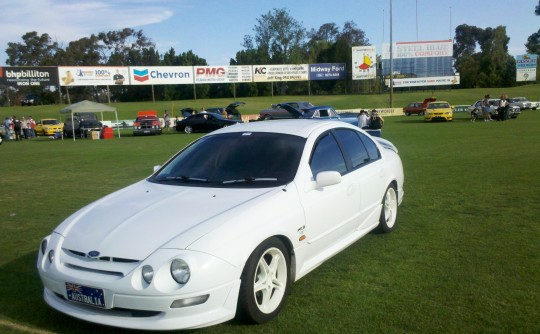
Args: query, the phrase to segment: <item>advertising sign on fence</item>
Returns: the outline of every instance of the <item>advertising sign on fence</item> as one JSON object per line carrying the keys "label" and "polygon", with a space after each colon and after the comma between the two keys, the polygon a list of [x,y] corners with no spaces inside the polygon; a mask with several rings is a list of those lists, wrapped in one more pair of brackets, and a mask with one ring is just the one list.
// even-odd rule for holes
{"label": "advertising sign on fence", "polygon": [[130,72],[129,76],[131,85],[155,85],[178,84],[194,84],[193,66],[144,66],[142,67],[129,67]]}
{"label": "advertising sign on fence", "polygon": [[253,82],[268,82],[291,81],[307,81],[309,76],[309,65],[305,64],[292,64],[288,65],[253,65]]}
{"label": "advertising sign on fence", "polygon": [[128,76],[128,67],[100,66],[101,67],[81,66],[68,66],[64,67],[58,67],[58,77],[60,86],[81,86],[104,85],[129,85]]}
{"label": "advertising sign on fence", "polygon": [[322,63],[320,64],[313,64],[309,65],[309,80],[315,81],[318,80],[346,80],[346,67],[345,63]]}
{"label": "advertising sign on fence", "polygon": [[195,78],[194,82],[198,84],[213,83],[231,83],[252,82],[252,65],[244,65],[242,66],[195,66],[194,69]]}
{"label": "advertising sign on fence", "polygon": [[516,55],[516,81],[536,81],[537,77],[536,71],[537,69],[537,63],[538,55],[532,54],[528,54],[524,55]]}
{"label": "advertising sign on fence", "polygon": [[16,87],[45,86],[58,86],[58,72],[56,67],[0,67],[0,85]]}

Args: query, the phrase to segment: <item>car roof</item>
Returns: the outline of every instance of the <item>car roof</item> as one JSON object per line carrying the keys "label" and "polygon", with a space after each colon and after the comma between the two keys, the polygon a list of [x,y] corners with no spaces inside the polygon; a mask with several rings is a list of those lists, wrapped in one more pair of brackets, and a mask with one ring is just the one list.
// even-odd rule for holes
{"label": "car roof", "polygon": [[348,123],[336,120],[329,120],[295,119],[286,119],[282,120],[274,120],[250,122],[246,123],[241,123],[214,131],[212,134],[238,132],[267,132],[294,135],[306,138],[313,132],[322,129],[329,129],[339,127],[358,129],[358,127],[348,124]]}

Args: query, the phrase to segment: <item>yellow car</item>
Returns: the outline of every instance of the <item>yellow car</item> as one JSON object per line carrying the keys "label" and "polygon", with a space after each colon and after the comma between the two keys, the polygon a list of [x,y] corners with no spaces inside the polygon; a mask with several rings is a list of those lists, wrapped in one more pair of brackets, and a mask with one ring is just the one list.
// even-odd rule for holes
{"label": "yellow car", "polygon": [[449,103],[445,101],[438,101],[436,102],[432,102],[428,103],[425,114],[424,119],[426,122],[435,121],[453,121],[453,112],[451,107]]}
{"label": "yellow car", "polygon": [[56,132],[63,132],[63,130],[64,124],[60,122],[56,119],[43,119],[36,123],[35,129],[36,135],[40,135],[51,136],[55,135]]}

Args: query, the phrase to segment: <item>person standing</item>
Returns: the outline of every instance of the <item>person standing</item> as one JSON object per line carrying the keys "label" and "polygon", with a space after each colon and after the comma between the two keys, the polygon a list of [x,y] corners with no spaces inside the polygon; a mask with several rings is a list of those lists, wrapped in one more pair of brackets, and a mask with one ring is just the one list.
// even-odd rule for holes
{"label": "person standing", "polygon": [[22,141],[21,135],[22,125],[21,121],[15,116],[13,116],[13,121],[12,119],[13,125],[13,127],[15,135],[15,141],[19,141],[20,140]]}
{"label": "person standing", "polygon": [[36,136],[35,128],[36,124],[35,120],[31,117],[33,116],[29,116],[28,120],[29,126],[30,138],[35,138]]}
{"label": "person standing", "polygon": [[383,127],[384,121],[383,117],[379,115],[377,110],[373,109],[371,112],[371,116],[369,119],[369,129],[380,129]]}
{"label": "person standing", "polygon": [[163,116],[164,120],[164,127],[168,130],[169,130],[170,124],[170,118],[168,113],[166,109]]}
{"label": "person standing", "polygon": [[506,120],[505,116],[505,112],[507,101],[505,97],[505,95],[501,95],[498,106],[497,113],[497,121],[504,121]]}
{"label": "person standing", "polygon": [[361,110],[359,115],[358,118],[358,127],[362,129],[367,128],[368,126],[368,118],[367,113],[365,110]]}
{"label": "person standing", "polygon": [[490,107],[489,102],[490,96],[488,93],[484,98],[482,102],[482,109],[484,122],[487,122],[492,120],[490,114]]}
{"label": "person standing", "polygon": [[3,125],[5,133],[5,139],[6,141],[10,141],[11,139],[11,135],[12,121],[11,117],[7,116],[6,116],[5,120],[3,123]]}

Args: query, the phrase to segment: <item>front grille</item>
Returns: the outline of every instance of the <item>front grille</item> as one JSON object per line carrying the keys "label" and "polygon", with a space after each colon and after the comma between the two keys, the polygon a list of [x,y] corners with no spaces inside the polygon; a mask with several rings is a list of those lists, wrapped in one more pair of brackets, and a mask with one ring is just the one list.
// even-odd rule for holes
{"label": "front grille", "polygon": [[138,260],[132,259],[122,258],[107,256],[103,256],[95,258],[89,256],[85,253],[80,251],[65,249],[65,251],[69,253],[78,257],[85,258],[90,258],[93,260],[108,262],[129,263],[136,263],[140,261]]}

